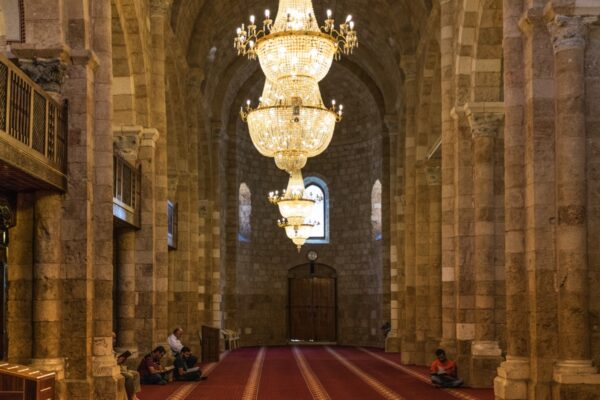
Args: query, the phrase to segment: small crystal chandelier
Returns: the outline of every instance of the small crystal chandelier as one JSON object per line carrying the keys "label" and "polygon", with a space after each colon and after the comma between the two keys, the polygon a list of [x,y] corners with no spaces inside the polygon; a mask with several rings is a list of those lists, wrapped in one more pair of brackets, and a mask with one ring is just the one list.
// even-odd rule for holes
{"label": "small crystal chandelier", "polygon": [[316,202],[321,201],[322,199],[310,196],[306,193],[301,173],[298,169],[291,176],[287,188],[280,193],[276,191],[269,193],[269,201],[278,206],[282,218],[278,220],[278,226],[285,229],[287,235],[296,245],[299,253],[302,246],[310,236],[311,230],[318,223],[309,220],[309,216]]}

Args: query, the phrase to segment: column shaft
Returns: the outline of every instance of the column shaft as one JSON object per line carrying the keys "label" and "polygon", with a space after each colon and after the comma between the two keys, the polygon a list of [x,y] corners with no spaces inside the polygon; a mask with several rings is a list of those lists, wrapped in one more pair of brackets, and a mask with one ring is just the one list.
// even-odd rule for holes
{"label": "column shaft", "polygon": [[135,287],[135,231],[122,231],[118,233],[116,243],[118,276],[116,283],[118,286],[118,316],[117,343],[119,348],[126,350],[133,351],[137,349],[136,334],[135,300],[136,296]]}
{"label": "column shaft", "polygon": [[426,355],[432,355],[439,344],[442,337],[442,274],[441,265],[442,261],[441,244],[441,170],[439,162],[435,161],[429,161],[427,165],[428,204],[429,208],[428,213],[428,220],[429,228],[427,245],[429,250],[428,259],[428,277],[429,283],[428,310],[428,325]]}

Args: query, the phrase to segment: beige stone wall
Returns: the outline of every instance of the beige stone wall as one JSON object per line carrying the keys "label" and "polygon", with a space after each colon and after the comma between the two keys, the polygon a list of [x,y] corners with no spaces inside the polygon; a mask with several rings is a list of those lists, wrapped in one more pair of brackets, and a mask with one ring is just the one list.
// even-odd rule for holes
{"label": "beige stone wall", "polygon": [[[68,192],[18,193],[17,224],[10,232],[8,302],[8,360],[57,371],[59,399],[120,398],[124,387],[111,353],[110,333],[116,321],[118,346],[144,353],[163,343],[174,326],[183,326],[186,343],[199,352],[198,332],[202,324],[242,330],[242,345],[284,344],[288,336],[288,269],[304,263],[308,249],[319,251],[319,261],[336,269],[338,277],[338,343],[383,346],[380,325],[389,320],[393,328],[386,349],[401,352],[406,363],[428,364],[439,345],[459,362],[461,374],[471,386],[493,386],[498,399],[580,399],[598,396],[600,297],[594,286],[600,281],[600,127],[600,32],[597,21],[600,6],[586,0],[445,0],[430,2],[401,1],[373,4],[350,0],[338,4],[361,19],[361,45],[356,54],[337,63],[321,85],[325,103],[335,97],[348,110],[327,152],[309,162],[303,174],[319,176],[328,183],[330,195],[330,244],[305,246],[299,255],[275,223],[279,213],[266,199],[267,192],[285,187],[287,176],[255,150],[237,113],[244,99],[259,97],[263,76],[256,62],[237,57],[231,47],[232,24],[246,19],[246,8],[265,6],[258,0],[238,8],[225,1],[177,0],[45,1],[25,1],[25,42],[11,44],[10,52],[19,59],[46,58],[61,60],[66,72],[58,98],[69,100]],[[114,151],[142,170],[141,229],[123,229],[113,226],[111,200]],[[251,241],[238,241],[238,188],[243,181],[252,190]],[[377,179],[382,183],[382,240],[373,240],[370,193]],[[178,249],[167,250],[166,200],[179,205]],[[315,13],[323,16],[325,4],[315,1]]]}

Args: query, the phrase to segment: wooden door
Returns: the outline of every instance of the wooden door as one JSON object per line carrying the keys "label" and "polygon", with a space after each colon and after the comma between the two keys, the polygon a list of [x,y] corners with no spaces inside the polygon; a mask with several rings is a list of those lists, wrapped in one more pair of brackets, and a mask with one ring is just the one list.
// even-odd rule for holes
{"label": "wooden door", "polygon": [[336,341],[336,318],[335,279],[322,277],[304,277],[302,278],[295,278],[290,280],[290,339],[308,341]]}

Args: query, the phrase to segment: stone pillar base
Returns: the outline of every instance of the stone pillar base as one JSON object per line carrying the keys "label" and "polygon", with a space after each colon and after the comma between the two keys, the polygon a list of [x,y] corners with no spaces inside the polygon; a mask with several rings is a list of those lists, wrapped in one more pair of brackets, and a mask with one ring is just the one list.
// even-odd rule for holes
{"label": "stone pillar base", "polygon": [[94,399],[103,400],[115,399],[116,400],[126,399],[126,396],[124,384],[124,378],[121,374],[121,369],[116,363],[114,356],[110,355],[103,355],[99,356],[94,356],[92,365],[93,367],[94,391]]}
{"label": "stone pillar base", "polygon": [[587,385],[600,385],[600,375],[597,370],[592,364],[592,360],[564,360],[556,363],[553,373],[553,381],[559,384],[574,385],[582,384]]}
{"label": "stone pillar base", "polygon": [[503,361],[500,348],[497,341],[474,341],[471,345],[471,352],[470,369],[471,373],[469,383],[470,386],[476,388],[489,388],[493,387],[497,369]]}
{"label": "stone pillar base", "polygon": [[497,370],[497,375],[494,381],[494,392],[496,400],[527,400],[527,382],[530,376],[530,372],[529,359],[524,357],[515,357],[507,356],[507,360],[501,363]]}
{"label": "stone pillar base", "polygon": [[401,362],[404,364],[415,364],[415,344],[414,342],[402,341],[401,346]]}
{"label": "stone pillar base", "polygon": [[417,365],[427,365],[428,362],[430,358],[432,359],[433,357],[429,357],[426,353],[426,341],[422,340],[418,340],[415,344],[415,353],[413,363]]}
{"label": "stone pillar base", "polygon": [[385,342],[385,351],[388,352],[400,352],[401,346],[401,339],[398,337],[389,335],[386,339]]}

